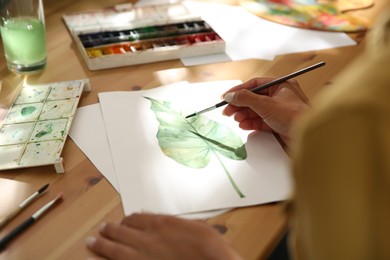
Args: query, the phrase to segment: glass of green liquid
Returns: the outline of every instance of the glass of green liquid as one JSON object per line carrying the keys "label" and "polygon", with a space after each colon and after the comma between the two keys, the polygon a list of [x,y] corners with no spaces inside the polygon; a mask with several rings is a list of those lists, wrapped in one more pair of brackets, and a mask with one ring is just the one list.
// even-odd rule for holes
{"label": "glass of green liquid", "polygon": [[0,29],[4,52],[9,70],[19,74],[25,74],[38,72],[42,70],[46,67],[46,60],[47,56],[46,47],[45,22],[43,6],[42,0],[0,0]]}

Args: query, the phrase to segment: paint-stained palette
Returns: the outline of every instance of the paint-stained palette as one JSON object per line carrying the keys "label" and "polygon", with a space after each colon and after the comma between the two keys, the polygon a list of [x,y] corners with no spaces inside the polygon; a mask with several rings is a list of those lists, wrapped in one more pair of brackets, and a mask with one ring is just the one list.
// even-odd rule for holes
{"label": "paint-stained palette", "polygon": [[240,0],[239,4],[251,12],[263,18],[279,23],[291,26],[309,29],[329,31],[355,32],[366,31],[370,25],[370,21],[363,17],[357,15],[349,11],[371,7],[375,1],[371,0],[290,0]]}
{"label": "paint-stained palette", "polygon": [[54,165],[57,173],[64,173],[64,168],[62,162],[61,153],[66,139],[78,104],[83,91],[90,91],[89,80],[76,80],[70,81],[53,83],[38,85],[26,85],[22,87],[0,128],[0,170],[49,165]]}
{"label": "paint-stained palette", "polygon": [[119,10],[113,9],[77,14],[64,15],[63,18],[85,62],[90,70],[95,70],[140,64],[219,53],[223,53],[225,49],[225,42],[211,26],[199,16],[191,14],[184,5],[180,4],[169,4],[134,7]]}

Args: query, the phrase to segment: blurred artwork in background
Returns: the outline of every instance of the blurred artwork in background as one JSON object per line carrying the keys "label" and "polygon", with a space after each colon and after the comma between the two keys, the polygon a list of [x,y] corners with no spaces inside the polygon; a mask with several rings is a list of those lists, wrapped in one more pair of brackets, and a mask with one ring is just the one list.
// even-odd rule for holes
{"label": "blurred artwork in background", "polygon": [[373,0],[294,0],[240,0],[240,5],[249,11],[256,15],[271,21],[286,25],[302,28],[327,31],[353,32],[366,31],[370,24],[368,20],[353,13],[353,11],[370,7],[374,4]]}

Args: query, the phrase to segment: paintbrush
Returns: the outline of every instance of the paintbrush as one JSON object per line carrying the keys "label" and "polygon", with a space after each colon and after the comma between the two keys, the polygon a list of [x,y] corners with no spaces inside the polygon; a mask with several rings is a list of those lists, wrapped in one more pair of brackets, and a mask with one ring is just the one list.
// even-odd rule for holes
{"label": "paintbrush", "polygon": [[[325,62],[320,62],[305,68],[292,73],[282,77],[276,79],[264,84],[254,88],[255,89],[251,89],[252,92],[256,93],[261,91],[270,87],[281,83],[297,76],[325,65]],[[217,108],[228,104],[229,103],[225,101],[221,101],[220,103],[215,104],[215,105],[195,113],[194,113],[187,116],[185,117],[188,118],[213,110]]]}
{"label": "paintbrush", "polygon": [[0,218],[0,229],[4,226],[12,219],[18,214],[26,207],[35,199],[46,190],[49,185],[50,184],[47,184],[41,187],[41,188],[26,199],[21,203],[13,210],[7,214]]}
{"label": "paintbrush", "polygon": [[13,230],[0,240],[0,251],[4,249],[9,242],[20,234],[33,224],[36,220],[52,207],[55,203],[62,200],[62,193],[59,193],[56,198],[52,200],[42,207],[37,211],[30,217],[23,222]]}

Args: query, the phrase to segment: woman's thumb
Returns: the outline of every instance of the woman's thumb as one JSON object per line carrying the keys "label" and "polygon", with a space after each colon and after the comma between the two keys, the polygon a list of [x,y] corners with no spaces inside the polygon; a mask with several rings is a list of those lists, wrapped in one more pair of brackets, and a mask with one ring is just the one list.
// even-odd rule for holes
{"label": "woman's thumb", "polygon": [[224,100],[230,104],[240,107],[251,107],[249,108],[257,107],[259,103],[265,97],[258,94],[252,92],[246,89],[242,89],[237,91],[228,93],[224,95]]}

